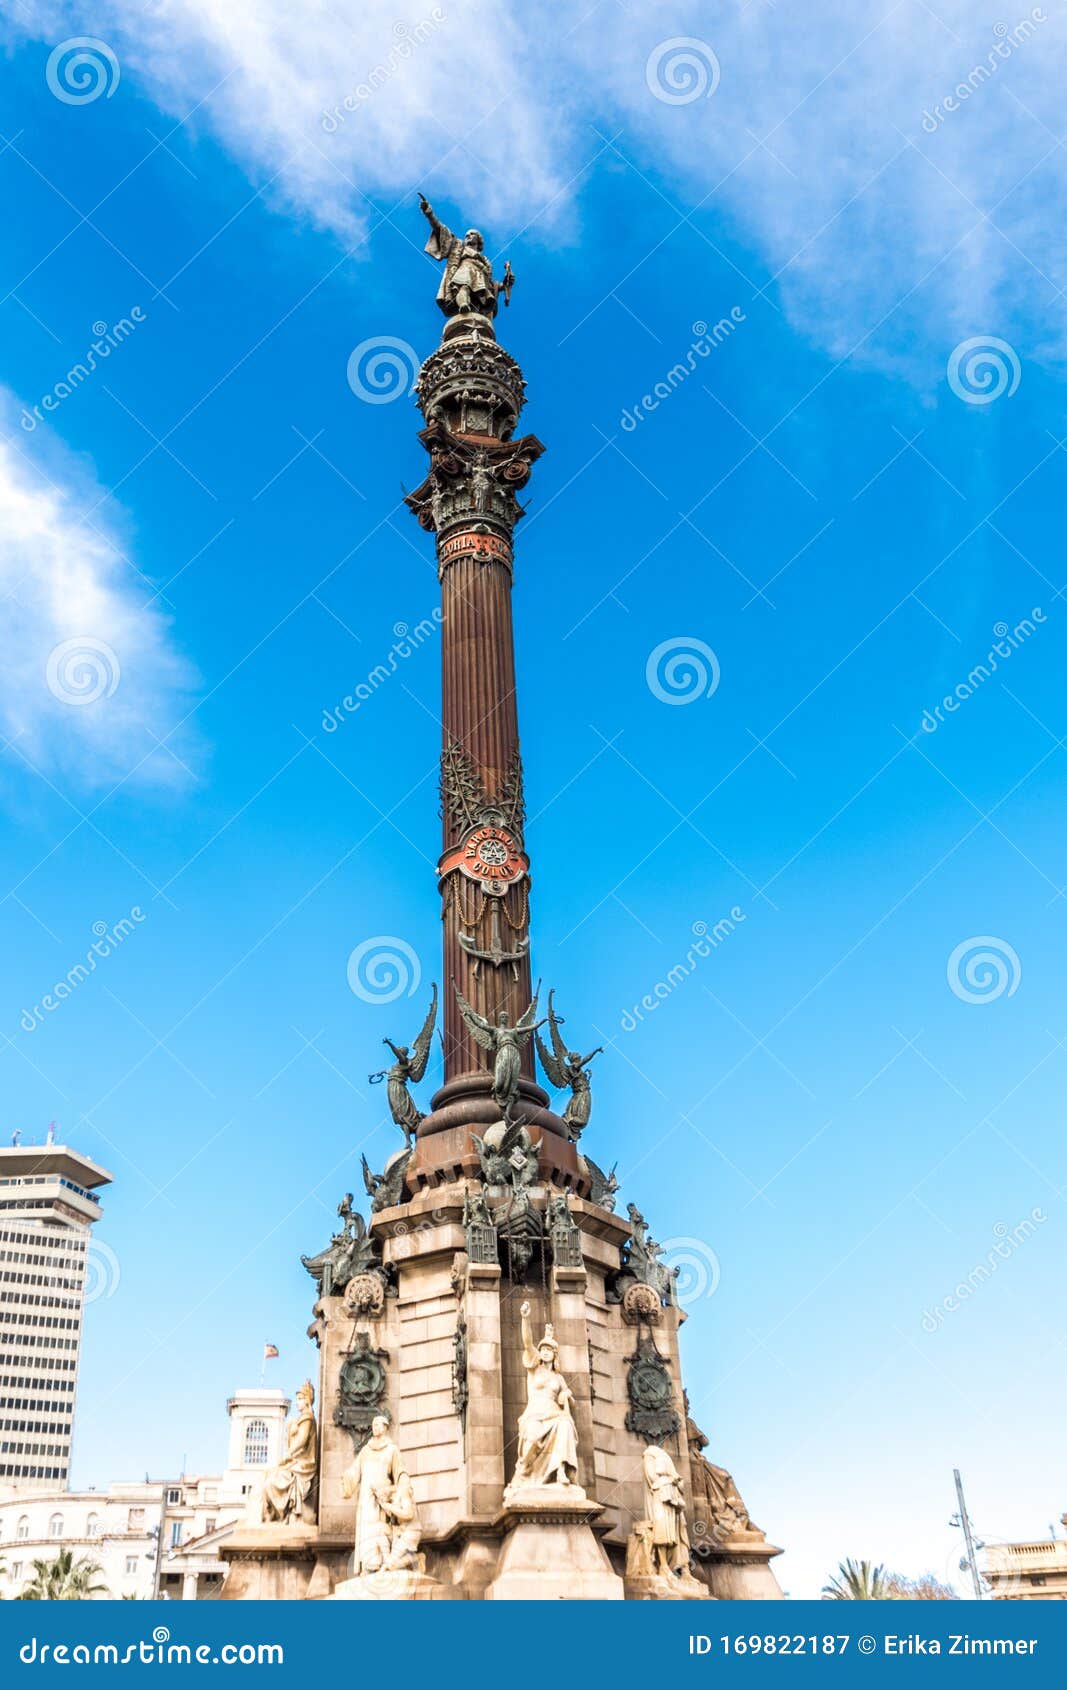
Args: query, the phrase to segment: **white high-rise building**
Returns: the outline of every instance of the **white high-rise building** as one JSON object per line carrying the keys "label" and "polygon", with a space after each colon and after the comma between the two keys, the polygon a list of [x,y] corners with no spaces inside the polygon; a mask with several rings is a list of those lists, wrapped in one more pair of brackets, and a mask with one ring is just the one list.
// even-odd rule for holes
{"label": "white high-rise building", "polygon": [[0,1147],[0,1495],[54,1490],[68,1483],[91,1229],[102,1213],[95,1191],[111,1182],[111,1175],[78,1151],[53,1144]]}

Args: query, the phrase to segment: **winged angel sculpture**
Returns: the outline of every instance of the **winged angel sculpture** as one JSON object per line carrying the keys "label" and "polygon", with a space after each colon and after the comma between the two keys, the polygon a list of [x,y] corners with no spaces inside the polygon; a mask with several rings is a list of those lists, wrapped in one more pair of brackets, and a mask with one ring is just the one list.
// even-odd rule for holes
{"label": "winged angel sculpture", "polygon": [[553,1003],[554,991],[549,991],[548,1022],[550,1030],[551,1051],[535,1032],[535,1041],[542,1065],[551,1084],[558,1089],[570,1088],[572,1094],[562,1118],[572,1142],[577,1142],[583,1129],[588,1125],[591,1113],[591,1084],[587,1068],[596,1055],[602,1053],[604,1047],[598,1047],[583,1057],[578,1051],[568,1049],[559,1031],[563,1018],[556,1016]]}
{"label": "winged angel sculpture", "polygon": [[463,1019],[476,1042],[494,1057],[492,1094],[505,1121],[510,1123],[518,1100],[523,1043],[545,1022],[535,1020],[538,998],[537,993],[519,1021],[513,1027],[507,1012],[500,1011],[495,1025],[474,1010],[453,979],[453,986]]}
{"label": "winged angel sculpture", "polygon": [[383,1040],[396,1059],[391,1067],[368,1076],[370,1083],[386,1081],[389,1106],[393,1120],[403,1131],[408,1148],[423,1118],[408,1090],[409,1082],[421,1082],[425,1072],[436,1018],[438,997],[436,984],[434,984],[431,1006],[412,1050],[408,1045],[395,1045],[388,1037]]}

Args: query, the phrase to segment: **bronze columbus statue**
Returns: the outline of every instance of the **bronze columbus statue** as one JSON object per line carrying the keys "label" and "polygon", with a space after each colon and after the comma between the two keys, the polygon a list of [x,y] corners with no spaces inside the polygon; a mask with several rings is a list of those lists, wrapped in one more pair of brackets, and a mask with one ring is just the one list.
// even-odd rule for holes
{"label": "bronze columbus statue", "polygon": [[499,294],[503,293],[506,306],[509,302],[514,278],[509,262],[505,264],[503,279],[498,281],[493,277],[491,263],[484,251],[484,238],[480,230],[470,229],[460,238],[438,219],[426,197],[420,194],[420,207],[432,228],[424,249],[429,255],[445,264],[445,271],[437,295],[438,302],[446,317],[474,311],[492,319],[497,314]]}

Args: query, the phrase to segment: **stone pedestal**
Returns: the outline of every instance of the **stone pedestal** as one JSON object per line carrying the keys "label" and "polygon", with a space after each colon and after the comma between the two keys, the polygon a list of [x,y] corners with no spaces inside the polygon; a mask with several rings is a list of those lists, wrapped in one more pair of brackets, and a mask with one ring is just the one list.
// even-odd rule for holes
{"label": "stone pedestal", "polygon": [[386,1570],[373,1574],[366,1574],[340,1582],[327,1600],[379,1601],[384,1600],[421,1600],[434,1599],[442,1595],[442,1585],[422,1571],[406,1570]]}
{"label": "stone pedestal", "polygon": [[637,1576],[627,1575],[624,1582],[626,1601],[641,1600],[652,1601],[673,1600],[706,1600],[713,1599],[709,1590],[693,1577]]}
{"label": "stone pedestal", "polygon": [[615,1573],[591,1524],[603,1513],[600,1507],[581,1496],[567,1497],[568,1487],[546,1487],[526,1490],[509,1501],[494,1523],[505,1533],[494,1577],[485,1592],[485,1599],[524,1600],[623,1600],[623,1580]]}
{"label": "stone pedestal", "polygon": [[728,1600],[774,1600],[782,1598],[783,1593],[769,1562],[783,1550],[767,1542],[764,1532],[756,1531],[736,1534],[711,1551],[700,1551],[699,1556],[704,1576],[713,1597]]}
{"label": "stone pedestal", "polygon": [[225,1599],[305,1599],[312,1594],[311,1586],[316,1570],[319,1533],[315,1525],[288,1523],[239,1527],[225,1542],[223,1553],[229,1567],[220,1594]]}

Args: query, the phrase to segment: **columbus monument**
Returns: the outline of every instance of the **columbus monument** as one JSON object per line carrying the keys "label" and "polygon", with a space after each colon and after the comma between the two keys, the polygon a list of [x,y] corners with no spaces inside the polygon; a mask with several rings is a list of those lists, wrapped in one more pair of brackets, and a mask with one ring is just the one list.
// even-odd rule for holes
{"label": "columbus monument", "polygon": [[[524,512],[520,497],[544,448],[536,436],[517,432],[526,392],[522,370],[498,341],[494,325],[515,284],[510,264],[495,278],[480,231],[453,234],[423,197],[428,253],[443,265],[437,302],[445,318],[440,343],[423,364],[416,387],[429,470],[405,503],[435,544],[442,601],[441,853],[437,869],[442,925],[441,978],[411,1044],[385,1040],[395,1061],[379,1073],[402,1142],[378,1174],[363,1162],[366,1217],[347,1193],[338,1206],[339,1230],[303,1264],[316,1285],[311,1334],[319,1346],[318,1397],[309,1383],[281,1465],[266,1477],[263,1501],[227,1544],[224,1598],[399,1599],[756,1599],[781,1595],[769,1562],[780,1552],[751,1521],[729,1472],[706,1459],[708,1439],[690,1416],[681,1367],[676,1279],[635,1203],[616,1213],[617,1182],[585,1150],[611,1161],[611,1122],[592,1121],[595,1050],[531,975],[530,894],[512,621],[514,534]],[[422,1080],[437,1024],[441,1023],[445,1081],[424,1110],[410,1089]],[[558,1113],[538,1078],[537,1063],[561,1104]]]}

